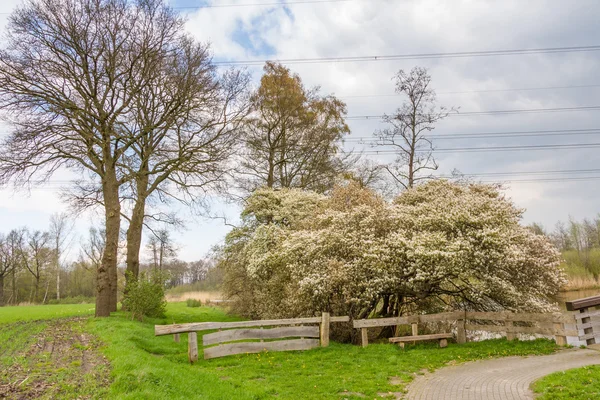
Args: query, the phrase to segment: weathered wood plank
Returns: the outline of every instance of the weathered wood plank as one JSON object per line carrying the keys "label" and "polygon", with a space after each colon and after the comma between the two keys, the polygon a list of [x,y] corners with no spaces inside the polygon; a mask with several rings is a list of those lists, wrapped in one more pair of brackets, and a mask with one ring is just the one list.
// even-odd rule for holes
{"label": "weathered wood plank", "polygon": [[577,329],[582,330],[590,328],[600,328],[600,321],[591,320],[591,322],[577,324]]}
{"label": "weathered wood plank", "polygon": [[[320,323],[322,317],[310,317],[306,318],[285,319],[267,320],[244,321],[234,322],[208,322],[165,325],[155,325],[155,335],[157,336],[177,333],[194,332],[207,330],[224,329],[252,327],[269,326],[295,325],[310,324],[316,324]],[[330,317],[331,322],[349,322],[349,316]]]}
{"label": "weathered wood plank", "polygon": [[255,339],[278,339],[294,337],[300,337],[319,338],[319,326],[298,326],[296,327],[285,327],[266,329],[242,329],[226,330],[203,335],[203,344],[204,346],[233,341]]}
{"label": "weathered wood plank", "polygon": [[325,312],[323,313],[322,314],[322,320],[320,326],[320,343],[321,347],[328,347],[329,343],[330,329],[330,314],[326,312]]}
{"label": "weathered wood plank", "polygon": [[587,308],[596,306],[600,306],[600,296],[596,295],[598,296],[593,296],[575,300],[566,302],[566,307],[568,311],[575,311],[583,308]]}
{"label": "weathered wood plank", "polygon": [[190,332],[188,335],[188,358],[190,362],[191,363],[196,362],[198,359],[198,346],[197,333],[195,332]]}
{"label": "weathered wood plank", "polygon": [[293,339],[295,340],[290,340],[267,342],[262,343],[254,342],[249,342],[233,343],[215,346],[204,349],[204,358],[208,359],[227,356],[230,355],[250,353],[259,353],[265,351],[291,351],[308,350],[314,348],[319,347],[319,339]]}
{"label": "weathered wood plank", "polygon": [[580,336],[579,337],[580,340],[588,340],[596,338],[599,338],[600,340],[600,332],[594,332],[590,333]]}
{"label": "weathered wood plank", "polygon": [[573,316],[561,313],[514,313],[506,311],[508,312],[466,312],[466,319],[471,320],[480,320],[503,321],[526,322],[564,322],[569,323],[573,322]]}
{"label": "weathered wood plank", "polygon": [[440,334],[417,335],[410,336],[392,337],[388,339],[390,343],[396,343],[416,341],[435,340],[452,338],[454,336],[450,333],[438,333]]}
{"label": "weathered wood plank", "polygon": [[451,321],[456,320],[464,317],[466,312],[462,311],[454,311],[452,312],[446,312],[442,313],[432,314],[419,315],[419,322],[423,323],[424,322],[428,322]]}
{"label": "weathered wood plank", "polygon": [[600,310],[591,310],[593,311],[589,311],[581,313],[573,314],[575,315],[575,319],[580,320],[586,318],[594,317],[596,316],[600,316]]}
{"label": "weathered wood plank", "polygon": [[353,328],[362,328],[381,327],[386,326],[405,325],[410,323],[409,318],[407,317],[394,317],[390,318],[383,318],[369,319],[353,320]]}
{"label": "weathered wood plank", "polygon": [[[534,327],[528,327],[514,326],[509,328],[512,333],[539,334],[544,335],[551,335],[574,336],[575,331],[571,330],[558,330],[554,328]],[[471,331],[503,332],[507,332],[508,327],[499,325],[488,325],[466,324],[464,329]]]}

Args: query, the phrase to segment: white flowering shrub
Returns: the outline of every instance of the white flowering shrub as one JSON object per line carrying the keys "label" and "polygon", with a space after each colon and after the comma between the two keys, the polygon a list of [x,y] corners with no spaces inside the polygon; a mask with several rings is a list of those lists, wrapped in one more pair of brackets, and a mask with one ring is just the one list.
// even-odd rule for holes
{"label": "white flowering shrub", "polygon": [[501,309],[539,311],[552,309],[550,299],[566,281],[559,267],[560,253],[542,236],[536,235],[519,224],[523,211],[517,208],[493,186],[480,184],[458,184],[441,180],[430,182],[404,192],[392,202],[387,202],[372,192],[355,184],[336,187],[330,197],[300,190],[259,190],[250,197],[243,215],[243,226],[230,232],[222,252],[221,265],[225,271],[224,291],[236,302],[236,311],[253,318],[269,318],[307,316],[325,311],[354,318],[397,315],[407,311],[438,311],[454,309],[489,310]]}

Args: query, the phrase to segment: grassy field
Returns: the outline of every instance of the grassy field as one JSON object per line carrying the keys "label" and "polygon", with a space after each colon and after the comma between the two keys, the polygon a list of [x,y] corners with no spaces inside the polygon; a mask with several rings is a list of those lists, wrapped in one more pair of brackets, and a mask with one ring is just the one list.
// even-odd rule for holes
{"label": "grassy field", "polygon": [[42,320],[46,320],[78,316],[88,316],[94,314],[94,304],[70,304],[68,305],[44,305],[16,306],[4,307],[0,308],[0,324],[15,322]]}
{"label": "grassy field", "polygon": [[600,399],[600,364],[593,366],[589,366],[556,373],[549,375],[534,383],[533,390],[539,395],[538,400],[587,400]]}
{"label": "grassy field", "polygon": [[[64,354],[65,361],[60,363],[61,373],[50,375],[50,395],[35,396],[42,398],[79,398],[78,393],[93,394],[94,398],[144,399],[263,399],[275,397],[282,399],[342,399],[377,398],[381,395],[402,392],[405,384],[417,374],[453,363],[500,356],[552,353],[556,348],[553,342],[546,340],[510,343],[505,340],[496,340],[460,345],[451,344],[445,349],[438,349],[435,344],[408,346],[406,350],[387,344],[374,344],[364,348],[347,344],[332,343],[330,347],[301,352],[261,353],[198,361],[194,366],[187,362],[187,336],[182,334],[181,343],[175,343],[171,336],[154,337],[154,324],[206,321],[231,321],[237,318],[225,314],[221,309],[205,307],[189,308],[183,303],[169,303],[166,320],[132,321],[128,315],[120,312],[107,319],[82,318],[68,319],[60,327],[72,326],[69,351],[82,352],[76,358],[96,360],[87,364],[85,374],[81,374],[82,363]],[[10,330],[0,330],[0,353],[4,353],[8,342],[13,342],[10,357],[0,356],[0,361],[29,371],[30,376],[48,374],[47,366],[38,359],[46,353],[38,352],[34,361],[27,361],[23,354],[33,341],[11,341],[13,336],[28,338],[33,331],[23,335],[14,330],[25,324],[39,336],[57,329],[57,322],[17,322],[23,314],[10,310],[11,318],[3,318]],[[25,374],[18,374],[17,380],[14,376],[0,376],[0,386],[6,382],[19,381]],[[79,339],[83,334],[97,337],[100,343]],[[57,314],[51,307],[68,307],[63,305],[44,308],[54,319]],[[64,311],[67,315],[75,315],[83,309]],[[104,390],[98,382],[106,382],[108,389]],[[23,386],[39,381],[30,378]],[[102,356],[110,363],[110,374],[108,367]],[[44,311],[35,311],[38,318]],[[9,308],[0,310],[1,316]],[[59,336],[70,337],[63,332]]]}

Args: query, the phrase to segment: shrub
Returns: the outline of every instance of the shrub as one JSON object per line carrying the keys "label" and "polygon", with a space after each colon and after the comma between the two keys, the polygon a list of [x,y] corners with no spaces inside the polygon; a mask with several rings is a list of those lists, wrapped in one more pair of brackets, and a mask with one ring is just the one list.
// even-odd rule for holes
{"label": "shrub", "polygon": [[130,312],[133,319],[143,320],[144,317],[161,318],[165,317],[166,303],[164,291],[165,276],[157,271],[151,271],[148,273],[142,272],[137,280],[129,278],[127,284],[123,301],[123,308]]}
{"label": "shrub", "polygon": [[187,305],[187,307],[200,307],[202,304],[200,300],[194,299],[187,299],[186,303]]}

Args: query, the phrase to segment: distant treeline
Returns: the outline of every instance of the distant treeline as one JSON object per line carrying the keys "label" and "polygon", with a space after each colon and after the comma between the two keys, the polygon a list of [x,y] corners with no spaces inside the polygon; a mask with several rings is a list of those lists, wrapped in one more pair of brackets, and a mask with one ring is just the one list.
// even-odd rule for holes
{"label": "distant treeline", "polygon": [[565,269],[570,276],[582,277],[588,275],[593,277],[596,281],[600,275],[600,214],[592,219],[588,218],[578,221],[571,219],[566,222],[558,222],[553,230],[549,232],[544,229],[540,224],[534,224],[531,226],[534,231],[549,236],[557,248],[562,252],[565,263]]}

